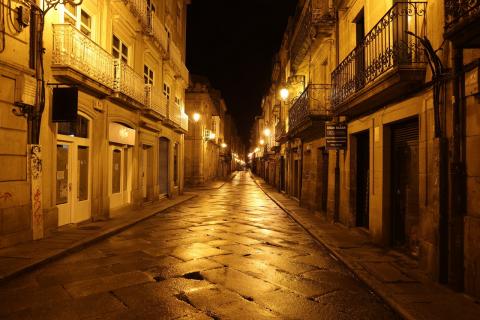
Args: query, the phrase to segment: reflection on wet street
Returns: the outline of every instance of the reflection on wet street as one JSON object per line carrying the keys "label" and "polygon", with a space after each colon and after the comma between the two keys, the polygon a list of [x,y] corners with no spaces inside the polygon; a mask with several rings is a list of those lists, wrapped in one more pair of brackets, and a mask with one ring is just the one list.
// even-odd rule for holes
{"label": "reflection on wet street", "polygon": [[143,222],[119,234],[10,282],[0,288],[0,318],[15,319],[239,319],[391,319],[397,317],[381,301],[295,223],[260,190],[246,173],[242,172],[220,189],[201,191],[198,197]]}

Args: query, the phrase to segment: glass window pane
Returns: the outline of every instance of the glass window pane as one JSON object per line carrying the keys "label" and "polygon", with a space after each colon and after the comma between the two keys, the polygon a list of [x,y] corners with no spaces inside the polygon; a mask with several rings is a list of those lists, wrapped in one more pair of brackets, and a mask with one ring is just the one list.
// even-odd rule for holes
{"label": "glass window pane", "polygon": [[88,138],[89,136],[89,120],[86,118],[79,115],[78,114],[77,119],[75,122],[62,122],[58,123],[58,131],[57,129],[58,134],[59,134],[78,137],[83,138]]}
{"label": "glass window pane", "polygon": [[128,57],[128,47],[123,44],[122,45],[122,54],[126,57]]}
{"label": "glass window pane", "polygon": [[112,172],[112,193],[119,193],[121,188],[121,151],[119,150],[113,150]]}
{"label": "glass window pane", "polygon": [[113,36],[113,47],[117,49],[119,48],[119,39],[115,36]]}
{"label": "glass window pane", "polygon": [[68,203],[68,185],[69,181],[68,170],[68,157],[69,145],[58,144],[57,147],[57,159],[56,182],[56,205]]}
{"label": "glass window pane", "polygon": [[81,201],[88,200],[88,178],[89,156],[89,148],[84,146],[79,146],[78,149],[78,200]]}
{"label": "glass window pane", "polygon": [[85,11],[81,10],[81,21],[87,28],[91,28],[91,18]]}

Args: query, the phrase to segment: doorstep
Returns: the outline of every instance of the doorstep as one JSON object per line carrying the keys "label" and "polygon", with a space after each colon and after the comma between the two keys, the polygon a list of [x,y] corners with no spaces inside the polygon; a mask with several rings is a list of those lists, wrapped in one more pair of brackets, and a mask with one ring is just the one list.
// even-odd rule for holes
{"label": "doorstep", "polygon": [[185,193],[183,195],[170,199],[165,199],[148,206],[135,210],[133,209],[126,213],[108,220],[83,223],[76,225],[69,225],[60,227],[53,231],[46,237],[39,240],[22,243],[11,247],[0,249],[0,284],[23,273],[33,270],[49,262],[60,258],[70,253],[80,250],[85,247],[122,231],[159,213],[178,205],[195,197],[197,194]]}
{"label": "doorstep", "polygon": [[398,313],[406,319],[480,319],[480,304],[472,298],[464,294],[456,292],[431,280],[420,268],[416,260],[400,252],[378,246],[372,243],[368,235],[355,228],[348,228],[339,224],[333,224],[325,221],[321,215],[301,207],[287,195],[280,193],[273,187],[260,178],[252,175],[255,182],[266,194],[294,220],[319,242],[325,246],[336,258],[342,262],[361,280],[366,284]]}

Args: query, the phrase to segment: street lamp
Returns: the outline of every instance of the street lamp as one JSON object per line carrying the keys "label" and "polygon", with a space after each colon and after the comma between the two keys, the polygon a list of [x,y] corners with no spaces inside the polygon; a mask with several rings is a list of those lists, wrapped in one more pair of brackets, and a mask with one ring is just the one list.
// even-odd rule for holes
{"label": "street lamp", "polygon": [[200,114],[196,112],[193,114],[193,118],[194,122],[198,122],[199,121],[201,116],[200,115]]}
{"label": "street lamp", "polygon": [[259,142],[262,147],[265,143],[265,140],[264,139],[260,139],[260,141]]}
{"label": "street lamp", "polygon": [[269,128],[265,128],[263,132],[263,133],[266,137],[270,137],[271,133],[271,130]]}
{"label": "street lamp", "polygon": [[221,147],[225,149],[227,146],[227,144],[226,143],[223,143],[222,142]]}
{"label": "street lamp", "polygon": [[284,88],[280,89],[280,95],[281,99],[285,101],[286,100],[288,99],[289,95],[289,90],[287,88]]}

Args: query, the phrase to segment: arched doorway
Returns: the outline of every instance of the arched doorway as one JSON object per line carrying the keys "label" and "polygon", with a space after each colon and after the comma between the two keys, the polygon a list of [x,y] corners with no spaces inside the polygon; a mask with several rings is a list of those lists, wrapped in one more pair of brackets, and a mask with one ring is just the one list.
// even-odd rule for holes
{"label": "arched doorway", "polygon": [[159,196],[160,198],[168,196],[169,186],[169,151],[170,143],[169,139],[164,137],[160,137],[159,142]]}
{"label": "arched doorway", "polygon": [[91,122],[86,116],[79,114],[75,122],[66,122],[58,123],[57,128],[56,167],[55,181],[56,187],[56,203],[58,210],[58,224],[59,226],[71,223],[76,223],[87,220],[91,217]]}

